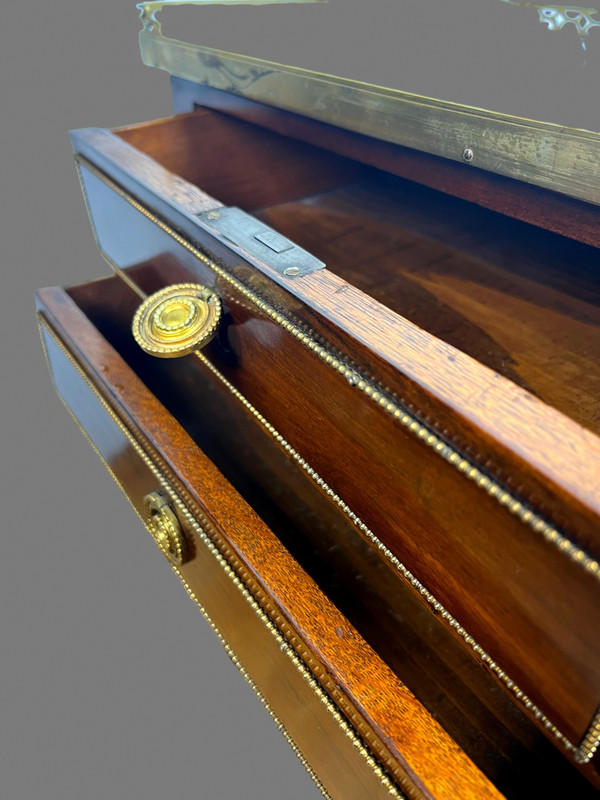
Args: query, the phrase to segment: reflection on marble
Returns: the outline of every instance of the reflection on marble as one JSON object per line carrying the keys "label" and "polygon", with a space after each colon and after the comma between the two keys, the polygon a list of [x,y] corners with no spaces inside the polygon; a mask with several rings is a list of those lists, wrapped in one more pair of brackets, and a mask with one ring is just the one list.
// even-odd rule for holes
{"label": "reflection on marble", "polygon": [[560,30],[567,25],[574,25],[582,46],[586,50],[585,38],[593,27],[600,27],[600,19],[593,17],[600,13],[597,9],[572,6],[552,6],[514,0],[500,0],[503,2],[524,7],[535,8],[538,12],[540,22],[547,24],[548,30],[555,31]]}

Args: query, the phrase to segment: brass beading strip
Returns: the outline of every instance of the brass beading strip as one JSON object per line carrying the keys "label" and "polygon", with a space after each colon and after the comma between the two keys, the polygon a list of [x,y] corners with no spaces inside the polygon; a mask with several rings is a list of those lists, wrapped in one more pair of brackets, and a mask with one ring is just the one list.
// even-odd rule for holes
{"label": "brass beading strip", "polygon": [[352,522],[376,547],[379,552],[392,564],[405,580],[409,582],[444,621],[458,634],[480,659],[510,691],[515,697],[563,746],[580,763],[587,763],[593,756],[600,744],[600,710],[595,716],[579,747],[575,746],[550,720],[477,642],[453,616],[352,510],[347,504],[319,475],[308,463],[265,418],[226,378],[201,352],[193,354],[200,360],[276,441],[288,455],[344,513]]}
{"label": "brass beading strip", "polygon": [[[593,718],[588,729],[579,746],[574,745],[548,718],[454,617],[351,509],[345,502],[319,475],[251,403],[212,363],[202,352],[198,351],[193,355],[201,361],[283,449],[286,453],[344,513],[361,532],[376,546],[378,550],[428,603],[435,611],[466,643],[481,660],[511,692],[520,703],[560,742],[567,752],[571,752],[577,763],[588,763],[600,746],[600,708]],[[352,709],[344,707],[344,697],[334,697],[351,719]],[[136,292],[143,299],[148,295],[137,285]],[[333,685],[326,687],[331,694],[335,691]]]}
{"label": "brass beading strip", "polygon": [[[83,157],[77,155],[75,159],[116,192],[121,197],[232,286],[261,311],[303,343],[319,357],[410,431],[498,502],[584,570],[600,581],[600,565],[538,514],[525,506],[491,478],[476,467],[383,392],[375,383],[368,381],[298,326],[288,320],[269,304],[162,221]],[[574,745],[550,720],[421,582],[404,565],[261,414],[201,353],[195,353],[199,358],[226,386],[289,455],[342,510],[359,530],[376,546],[378,550],[417,591],[437,613],[466,643],[517,699],[555,738],[578,763],[588,763],[600,746],[600,708],[595,714],[579,746]],[[99,245],[100,252],[121,278],[143,299],[146,295],[107,255]]]}
{"label": "brass beading strip", "polygon": [[[165,223],[82,156],[76,154],[75,159],[122,198],[233,287],[263,313],[287,331],[361,392],[451,465],[559,551],[600,582],[600,563],[572,541],[549,522],[510,493],[500,484],[456,450],[410,413],[376,383],[362,376],[357,369],[351,366],[295,323],[290,321],[262,298]],[[126,282],[131,286],[133,282],[126,276]]]}

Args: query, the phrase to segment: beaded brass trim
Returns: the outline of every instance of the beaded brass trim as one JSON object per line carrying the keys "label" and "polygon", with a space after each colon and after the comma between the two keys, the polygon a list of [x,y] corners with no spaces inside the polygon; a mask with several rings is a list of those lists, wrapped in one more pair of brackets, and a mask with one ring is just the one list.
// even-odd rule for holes
{"label": "beaded brass trim", "polygon": [[195,355],[236,398],[246,409],[267,431],[296,463],[343,512],[364,535],[376,546],[378,550],[419,593],[437,613],[472,649],[480,659],[512,693],[515,697],[562,745],[566,751],[571,752],[578,763],[587,763],[593,756],[600,745],[600,709],[596,714],[579,747],[573,744],[549,719],[477,642],[453,616],[351,509],[345,502],[318,474],[265,418],[227,379],[202,353],[196,352]]}
{"label": "beaded brass trim", "polygon": [[[436,598],[386,546],[376,535],[351,509],[345,502],[319,475],[251,403],[212,363],[205,355],[197,351],[194,354],[261,425],[289,456],[348,517],[357,528],[376,546],[378,550],[419,593],[436,612],[465,642],[481,660],[511,692],[520,703],[553,735],[578,763],[588,763],[600,746],[600,708],[593,719],[579,746],[574,745],[549,719]],[[323,670],[310,663],[312,671],[318,672],[320,680],[355,725],[360,723],[353,710]],[[390,759],[385,753],[377,753],[380,759],[392,773],[396,772]],[[370,731],[361,731],[362,738],[373,747],[377,745]],[[127,282],[143,300],[146,293],[128,278]],[[276,620],[280,629],[285,630],[286,624],[280,614]],[[259,587],[253,586],[254,595],[262,594],[261,603],[265,598]],[[230,550],[226,555],[231,563],[235,557]],[[247,573],[241,576],[250,584],[251,576]],[[309,662],[310,656],[305,652],[300,655]],[[195,507],[196,516],[203,516],[201,510]],[[394,775],[397,782],[401,782],[401,776]],[[211,524],[207,520],[203,520],[206,528]],[[241,573],[239,560],[235,567]],[[275,617],[276,611],[270,609],[271,616]]]}
{"label": "beaded brass trim", "polygon": [[574,756],[576,761],[583,764],[589,762],[593,757],[600,747],[600,707],[599,707],[581,743],[577,749]]}
{"label": "beaded brass trim", "polygon": [[203,616],[217,637],[228,656],[268,713],[273,721],[312,780],[322,795],[327,800],[333,799],[297,746],[288,732],[250,675],[239,660],[204,608],[199,600],[181,574],[179,570],[173,567],[173,571],[179,578],[189,597],[198,607]]}
{"label": "beaded brass trim", "polygon": [[[161,488],[239,591],[265,626],[274,637],[279,647],[286,655],[350,741],[388,791],[390,797],[396,800],[407,800],[388,773],[374,757],[354,726],[344,717],[335,703],[290,642],[288,637],[281,632],[238,574],[235,568],[199,523],[178,494],[171,482],[135,438],[133,434],[98,391],[79,364],[40,312],[37,314],[40,331],[43,327],[48,334],[94,395],[101,405],[160,484]],[[179,578],[189,596],[196,604],[233,662],[267,711],[322,795],[328,800],[334,800],[328,792],[270,705],[206,611],[177,566],[171,565],[172,570]],[[63,397],[57,392],[63,404],[75,423],[124,495],[149,534],[154,538],[153,533],[128,496],[123,486],[73,412]],[[42,344],[48,368],[52,372],[45,342],[42,334]],[[409,796],[414,796],[414,788],[406,785]],[[402,776],[403,782],[407,783],[406,777]]]}
{"label": "beaded brass trim", "polygon": [[[321,344],[298,325],[288,320],[282,314],[159,218],[81,155],[75,155],[79,169],[82,165],[108,186],[118,195],[160,228],[221,278],[231,285],[265,315],[282,327],[357,388],[414,435],[526,525],[540,535],[550,544],[600,582],[600,563],[572,541],[549,522],[507,491],[504,487],[463,456],[404,408],[390,395],[381,389],[376,383],[365,378],[352,366]],[[131,286],[132,282],[127,276],[125,281]]]}
{"label": "beaded brass trim", "polygon": [[[269,305],[251,290],[163,222],[84,158],[76,155],[77,166],[83,165],[125,200],[231,285],[259,309],[301,341],[318,356],[389,413],[408,429],[497,501],[586,571],[600,580],[600,565],[538,515],[534,513],[437,436],[383,393],[376,384],[366,381],[353,369]],[[347,515],[356,526],[375,544],[379,551],[473,650],[535,718],[546,728],[579,763],[588,763],[600,746],[600,709],[596,714],[579,747],[575,745],[559,730],[456,620],[399,560],[275,429],[206,359],[207,366],[216,374],[296,462]],[[100,252],[121,278],[142,298],[147,296],[100,248]],[[197,353],[202,362],[206,358]]]}

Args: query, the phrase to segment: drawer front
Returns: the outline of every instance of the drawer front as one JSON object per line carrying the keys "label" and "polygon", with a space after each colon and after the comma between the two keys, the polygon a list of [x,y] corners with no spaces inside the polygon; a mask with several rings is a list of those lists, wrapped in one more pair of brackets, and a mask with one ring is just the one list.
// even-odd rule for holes
{"label": "drawer front", "polygon": [[[501,797],[439,727],[314,585],[230,485],[212,466],[174,420],[168,416],[64,292],[46,289],[40,296],[39,313],[41,333],[57,391],[150,532],[157,531],[148,521],[148,497],[161,492],[175,514],[187,548],[186,561],[172,567],[236,664],[268,710],[323,793],[334,798],[385,797],[452,798],[458,786],[462,797]],[[377,697],[372,696],[372,686],[378,686]],[[340,638],[348,644],[340,651]]]}
{"label": "drawer front", "polygon": [[[598,744],[597,710],[600,704],[600,645],[594,633],[600,622],[598,563],[492,476],[495,465],[466,458],[448,442],[448,428],[437,434],[430,398],[422,407],[429,424],[421,423],[419,413],[397,399],[411,391],[405,375],[387,372],[374,352],[367,356],[350,334],[323,324],[299,299],[245,261],[192,220],[209,208],[218,211],[219,203],[191,186],[183,208],[158,170],[145,168],[147,157],[102,133],[76,143],[82,153],[81,176],[99,247],[125,279],[144,295],[178,281],[195,281],[218,288],[227,310],[221,336],[205,351],[217,377],[235,392],[295,461],[349,517],[361,533],[448,624],[471,651],[552,738],[579,759],[590,760]],[[342,305],[352,289],[322,272],[318,278],[332,297],[337,295],[342,315],[365,310]],[[438,342],[451,359],[465,357]],[[432,347],[416,330],[417,346]],[[380,381],[369,376],[381,365]],[[490,453],[490,441],[477,452]],[[102,171],[87,162],[93,157]]]}

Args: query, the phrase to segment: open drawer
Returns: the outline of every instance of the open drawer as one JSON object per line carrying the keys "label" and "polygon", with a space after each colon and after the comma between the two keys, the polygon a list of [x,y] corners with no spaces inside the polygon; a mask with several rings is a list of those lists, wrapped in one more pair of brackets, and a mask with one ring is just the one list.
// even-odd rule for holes
{"label": "open drawer", "polygon": [[388,569],[334,505],[290,462],[244,405],[228,393],[219,372],[205,355],[165,361],[140,353],[129,328],[139,297],[117,277],[68,289],[45,289],[38,296],[38,320],[57,391],[173,565],[174,570],[248,681],[257,692],[323,791],[335,798],[408,796],[422,798],[524,798],[562,784],[578,797],[595,796],[595,791],[514,706],[487,673],[474,664],[442,621],[430,615],[403,580]]}
{"label": "open drawer", "polygon": [[[355,162],[217,112],[204,110],[112,132],[92,129],[71,134],[98,246],[122,278],[142,296],[174,283],[192,281],[217,289],[226,312],[217,338],[203,351],[227,388],[293,463],[384,562],[392,576],[407,585],[532,721],[591,775],[600,736],[600,582],[598,389],[600,382],[597,293],[597,250],[423,188]],[[188,403],[196,403],[195,377],[186,382]]]}
{"label": "open drawer", "polygon": [[[95,326],[95,322],[129,358],[132,344],[120,329],[120,321],[135,308],[135,297],[119,280],[109,279],[69,290],[45,289],[38,296],[38,320],[49,364],[59,394],[170,561],[191,598],[196,602],[247,681],[257,693],[325,795],[337,797],[436,797],[501,797],[329,600],[270,530],[143,383]],[[211,404],[218,389],[206,381],[207,411],[203,430],[195,423],[199,439],[214,436]],[[160,370],[153,377],[164,386],[170,377]],[[247,442],[239,440],[238,459],[250,448]],[[217,444],[224,453],[230,441]],[[146,364],[148,378],[154,364]],[[224,417],[223,407],[213,409]],[[234,416],[230,431],[238,424]]]}

